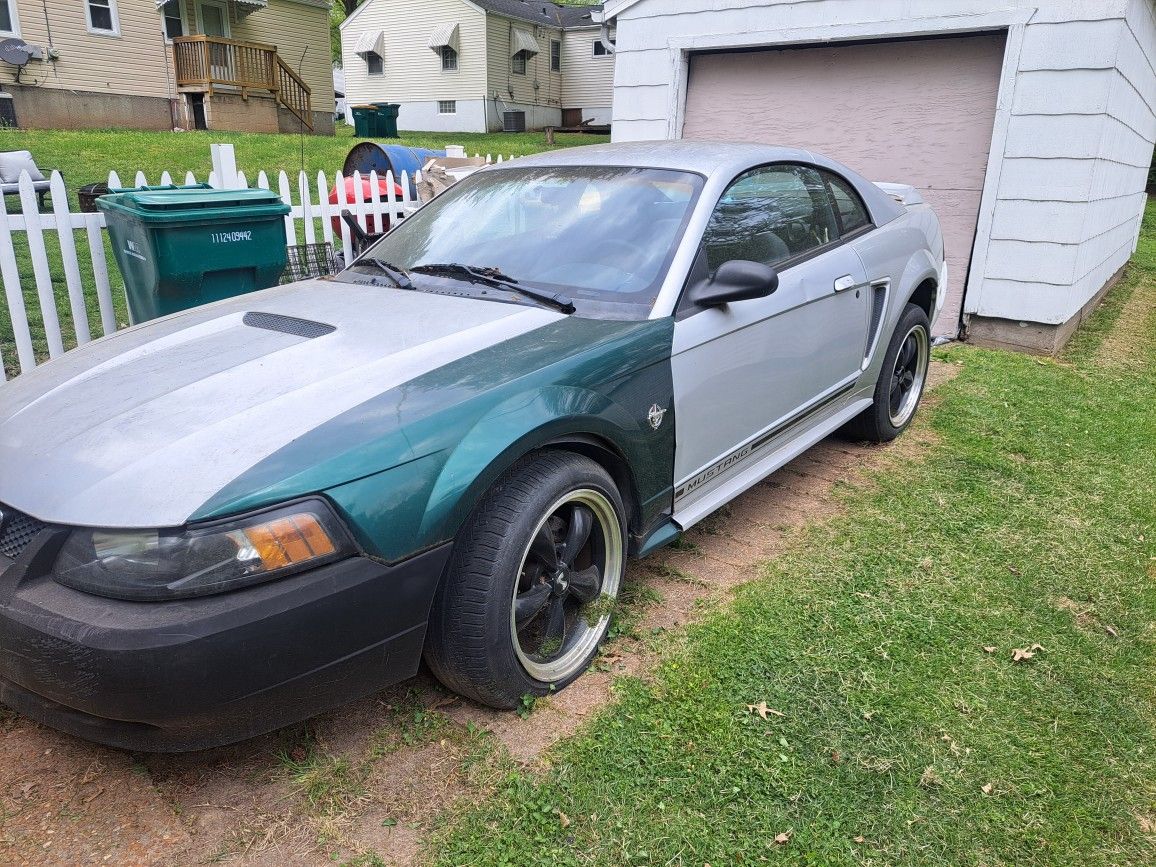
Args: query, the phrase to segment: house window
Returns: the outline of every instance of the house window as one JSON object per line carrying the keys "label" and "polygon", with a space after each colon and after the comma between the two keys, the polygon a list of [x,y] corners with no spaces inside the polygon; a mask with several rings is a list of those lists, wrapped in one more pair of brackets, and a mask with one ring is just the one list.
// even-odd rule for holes
{"label": "house window", "polygon": [[180,6],[180,0],[169,0],[162,8],[164,31],[166,39],[170,40],[184,35],[183,28],[183,21]]}
{"label": "house window", "polygon": [[527,70],[527,61],[530,54],[528,51],[519,51],[512,56],[511,61],[511,70],[513,74],[525,75]]}
{"label": "house window", "polygon": [[442,115],[451,115],[456,114],[456,100],[440,100],[438,103],[438,113]]}
{"label": "house window", "polygon": [[87,0],[86,9],[89,31],[106,35],[120,35],[118,15],[116,5],[116,0]]}
{"label": "house window", "polygon": [[458,71],[458,52],[452,46],[446,45],[442,45],[441,50],[442,71]]}
{"label": "house window", "polygon": [[367,74],[373,76],[378,76],[383,75],[384,69],[383,58],[375,52],[370,51],[364,53],[367,70]]}
{"label": "house window", "polygon": [[550,44],[551,60],[551,72],[561,72],[561,41],[552,40]]}
{"label": "house window", "polygon": [[15,0],[0,0],[0,36],[9,37],[13,37],[19,35],[19,24],[16,12],[15,4]]}
{"label": "house window", "polygon": [[595,40],[593,43],[593,57],[605,57],[610,56],[610,52],[602,40]]}

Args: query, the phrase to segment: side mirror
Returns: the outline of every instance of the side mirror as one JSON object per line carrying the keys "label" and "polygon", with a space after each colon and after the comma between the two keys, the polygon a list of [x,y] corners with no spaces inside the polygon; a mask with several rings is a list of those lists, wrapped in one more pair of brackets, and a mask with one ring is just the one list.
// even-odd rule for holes
{"label": "side mirror", "polygon": [[693,287],[690,294],[690,300],[700,307],[720,306],[732,302],[765,297],[776,291],[779,284],[778,272],[772,267],[758,262],[742,260],[732,260],[721,265],[712,277],[707,278]]}

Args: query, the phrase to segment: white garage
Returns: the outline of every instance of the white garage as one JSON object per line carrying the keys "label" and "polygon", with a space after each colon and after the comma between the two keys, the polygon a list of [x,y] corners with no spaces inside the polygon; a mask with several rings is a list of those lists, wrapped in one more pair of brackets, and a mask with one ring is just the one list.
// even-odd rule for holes
{"label": "white garage", "polygon": [[913,183],[936,208],[944,225],[952,277],[938,333],[954,337],[960,330],[979,342],[1055,352],[1108,288],[1133,252],[1145,200],[1144,189],[1156,134],[1156,11],[1153,0],[1020,0],[757,0],[704,4],[681,0],[610,0],[605,11],[616,54],[613,138],[620,141],[681,137],[756,141],[812,148],[845,162],[874,180]]}
{"label": "white garage", "polygon": [[683,137],[717,138],[720,130],[742,130],[744,137],[771,144],[787,144],[815,150],[848,164],[872,180],[906,182],[919,188],[941,217],[952,283],[936,331],[954,337],[961,313],[964,285],[974,240],[993,127],[1006,37],[1001,33],[970,37],[777,50],[696,54],[690,58]]}

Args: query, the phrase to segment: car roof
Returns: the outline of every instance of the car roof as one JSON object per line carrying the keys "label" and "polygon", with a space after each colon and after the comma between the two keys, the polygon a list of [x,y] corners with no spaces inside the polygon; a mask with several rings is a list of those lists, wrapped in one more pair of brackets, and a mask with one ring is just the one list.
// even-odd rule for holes
{"label": "car roof", "polygon": [[776,162],[804,161],[824,165],[829,161],[809,151],[785,147],[753,144],[709,141],[662,140],[641,142],[601,144],[568,148],[518,158],[502,164],[501,168],[606,165],[655,168],[696,172],[709,176],[720,172],[729,176],[750,166]]}
{"label": "car roof", "polygon": [[895,220],[905,209],[880,188],[847,166],[813,151],[772,145],[713,141],[658,140],[641,142],[602,144],[561,149],[510,160],[498,165],[487,167],[487,171],[537,167],[606,166],[653,168],[695,172],[705,176],[709,185],[726,185],[740,173],[758,166],[783,162],[802,162],[827,169],[841,175],[855,187],[866,203],[877,226]]}

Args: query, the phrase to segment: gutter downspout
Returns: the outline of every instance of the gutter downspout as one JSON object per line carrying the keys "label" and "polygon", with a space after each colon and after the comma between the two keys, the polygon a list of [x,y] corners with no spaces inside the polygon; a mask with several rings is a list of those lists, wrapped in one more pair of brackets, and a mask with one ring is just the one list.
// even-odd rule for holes
{"label": "gutter downspout", "polygon": [[601,25],[599,39],[606,48],[607,52],[612,55],[616,52],[616,42],[610,38],[610,21],[606,19],[604,12],[600,11],[592,11],[591,16],[592,21]]}

